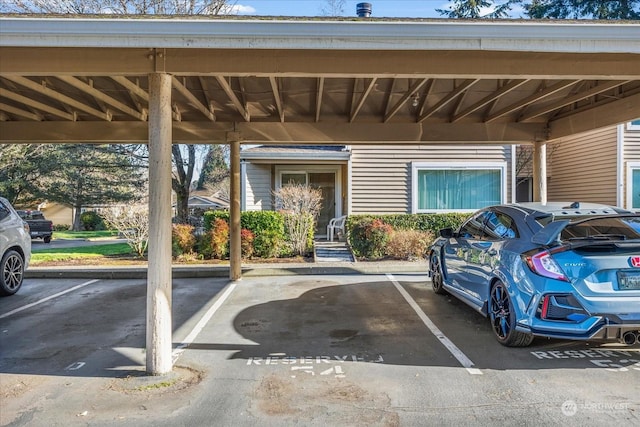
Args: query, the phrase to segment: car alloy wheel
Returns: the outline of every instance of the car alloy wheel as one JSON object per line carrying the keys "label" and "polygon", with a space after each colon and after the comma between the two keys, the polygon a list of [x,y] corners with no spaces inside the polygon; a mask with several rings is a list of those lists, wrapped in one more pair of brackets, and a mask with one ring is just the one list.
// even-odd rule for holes
{"label": "car alloy wheel", "polygon": [[513,312],[513,308],[508,291],[505,286],[501,281],[497,281],[493,285],[490,292],[489,311],[489,315],[493,331],[498,341],[505,346],[514,347],[528,346],[533,340],[533,336],[519,331],[515,330],[515,315]]}
{"label": "car alloy wheel", "polygon": [[443,286],[443,276],[439,258],[438,258],[437,254],[433,253],[430,259],[430,269],[432,285],[433,290],[437,294],[447,294],[447,293]]}
{"label": "car alloy wheel", "polygon": [[24,261],[22,257],[18,252],[11,250],[4,255],[0,263],[2,274],[0,286],[0,294],[5,295],[12,295],[16,293],[22,284],[24,272]]}

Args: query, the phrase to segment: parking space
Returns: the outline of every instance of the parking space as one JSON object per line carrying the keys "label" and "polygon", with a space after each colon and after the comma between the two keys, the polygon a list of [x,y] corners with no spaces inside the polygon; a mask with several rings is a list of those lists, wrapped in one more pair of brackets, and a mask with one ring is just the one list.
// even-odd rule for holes
{"label": "parking space", "polygon": [[555,425],[560,424],[637,425],[640,420],[640,347],[536,339],[530,348],[504,348],[493,339],[487,320],[454,298],[434,294],[425,275],[368,275],[257,277],[230,284],[224,279],[174,279],[173,322],[176,369],[169,379],[144,377],[145,316],[146,284],[144,280],[28,280],[17,296],[0,299],[0,381],[2,385],[0,425],[111,425],[125,421],[139,425],[481,425],[490,424]]}

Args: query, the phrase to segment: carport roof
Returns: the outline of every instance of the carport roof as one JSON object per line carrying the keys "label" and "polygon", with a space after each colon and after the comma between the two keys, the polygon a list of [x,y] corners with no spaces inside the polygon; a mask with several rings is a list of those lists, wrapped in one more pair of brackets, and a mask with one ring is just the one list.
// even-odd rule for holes
{"label": "carport roof", "polygon": [[147,142],[148,74],[159,72],[172,74],[173,141],[185,143],[225,142],[227,132],[240,132],[244,142],[273,144],[472,142],[525,143],[544,141],[628,121],[640,116],[640,22],[580,22],[405,20],[238,19],[131,17],[27,17],[3,16],[0,21],[0,142]]}

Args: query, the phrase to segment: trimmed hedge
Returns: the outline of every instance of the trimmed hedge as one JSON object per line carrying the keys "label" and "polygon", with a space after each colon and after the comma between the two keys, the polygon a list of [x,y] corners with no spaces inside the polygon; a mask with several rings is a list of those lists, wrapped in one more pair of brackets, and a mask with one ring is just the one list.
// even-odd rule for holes
{"label": "trimmed hedge", "polygon": [[456,229],[472,214],[466,213],[444,213],[442,214],[381,214],[377,215],[373,214],[349,215],[346,224],[347,233],[352,229],[354,224],[367,219],[371,220],[378,219],[398,230],[409,230],[430,231],[437,237],[440,229],[449,227]]}
{"label": "trimmed hedge", "polygon": [[[392,238],[393,230],[404,231],[413,230],[425,233],[431,239],[438,234],[439,229],[450,227],[456,229],[470,216],[465,213],[448,213],[444,214],[415,214],[351,215],[347,218],[346,227],[349,244],[357,257],[369,259],[378,259],[386,255],[390,255],[396,258],[402,258],[398,252],[390,254],[387,246]],[[405,248],[407,252],[407,257],[417,250],[413,248]],[[423,241],[424,236],[417,240]]]}

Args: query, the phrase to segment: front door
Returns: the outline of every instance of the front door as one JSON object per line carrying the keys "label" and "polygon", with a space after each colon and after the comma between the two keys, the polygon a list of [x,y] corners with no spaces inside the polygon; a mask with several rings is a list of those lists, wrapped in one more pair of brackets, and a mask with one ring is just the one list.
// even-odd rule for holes
{"label": "front door", "polygon": [[309,185],[314,188],[319,188],[322,193],[321,209],[317,219],[315,234],[318,235],[325,235],[329,221],[336,216],[336,203],[335,196],[336,190],[335,186],[336,176],[336,172],[308,172],[309,181]]}

